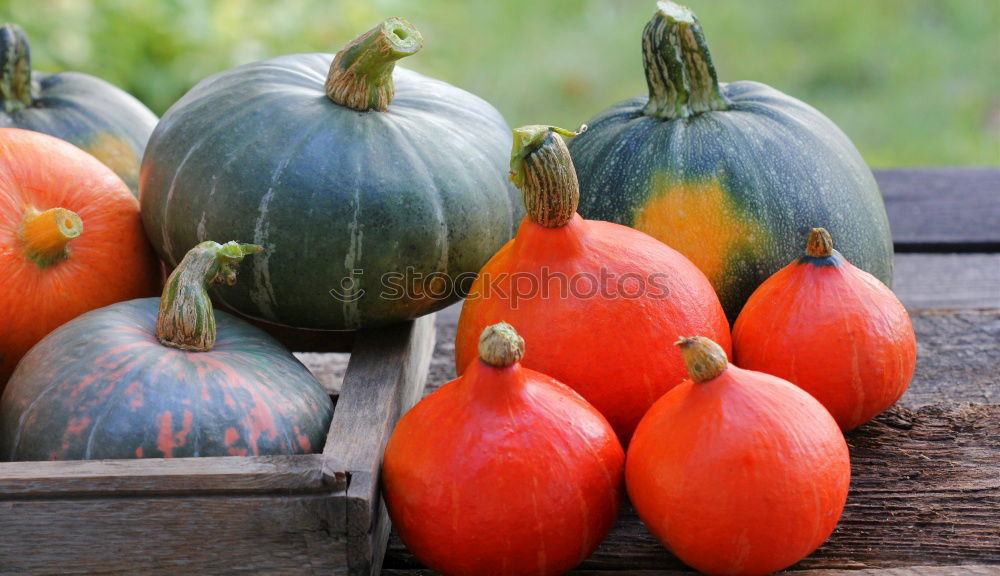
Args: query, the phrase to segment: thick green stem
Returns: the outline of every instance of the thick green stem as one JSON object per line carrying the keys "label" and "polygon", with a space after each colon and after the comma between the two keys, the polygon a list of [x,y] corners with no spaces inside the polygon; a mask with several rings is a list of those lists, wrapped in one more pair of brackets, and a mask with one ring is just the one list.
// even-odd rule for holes
{"label": "thick green stem", "polygon": [[833,253],[833,244],[832,237],[826,229],[820,227],[811,229],[805,252],[808,257],[819,258],[829,258]]}
{"label": "thick green stem", "polygon": [[26,210],[18,230],[17,236],[25,255],[41,268],[45,268],[63,260],[69,256],[68,243],[81,235],[83,228],[83,222],[77,214],[67,209],[57,207],[42,211],[31,208]]}
{"label": "thick green stem", "polygon": [[389,18],[352,41],[336,54],[329,71],[325,86],[328,97],[337,104],[361,111],[376,110],[383,111],[387,109],[394,95],[392,75],[396,61],[419,51],[422,47],[422,38],[419,32],[408,22],[399,18]]}
{"label": "thick green stem", "polygon": [[710,339],[702,336],[695,336],[682,339],[675,343],[681,350],[682,357],[691,379],[696,383],[704,383],[721,375],[728,367],[728,358],[725,352],[720,346]]}
{"label": "thick green stem", "polygon": [[222,245],[208,240],[192,248],[169,277],[161,297],[156,329],[157,339],[165,346],[193,351],[208,351],[213,348],[216,337],[215,317],[208,291],[210,285],[223,283],[231,286],[236,283],[237,267],[245,256],[263,251],[261,246],[231,242]]}
{"label": "thick green stem", "polygon": [[578,134],[557,127],[540,125],[532,125],[514,129],[510,179],[521,190],[527,213],[533,222],[547,228],[556,228],[566,225],[576,212],[579,202],[579,185],[575,169],[568,149],[561,135],[572,137]]}
{"label": "thick green stem", "polygon": [[646,115],[667,119],[682,118],[713,110],[725,110],[728,106],[728,102],[721,90],[708,47],[701,27],[695,15],[687,8],[668,1],[657,3],[658,10],[644,28],[642,44],[644,65],[650,97],[644,111]]}
{"label": "thick green stem", "polygon": [[35,100],[31,81],[30,48],[27,37],[20,27],[12,24],[5,24],[0,29],[0,106],[4,112],[11,113],[23,108],[32,106]]}
{"label": "thick green stem", "polygon": [[501,368],[510,366],[520,361],[524,354],[524,340],[511,325],[503,322],[486,327],[480,336],[478,351],[482,361],[492,366]]}

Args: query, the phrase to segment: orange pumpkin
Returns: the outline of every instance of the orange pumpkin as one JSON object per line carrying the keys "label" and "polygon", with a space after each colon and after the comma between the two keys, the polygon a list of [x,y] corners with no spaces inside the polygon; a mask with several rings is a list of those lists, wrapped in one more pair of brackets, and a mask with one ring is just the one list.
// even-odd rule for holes
{"label": "orange pumpkin", "polygon": [[478,344],[480,358],[472,360],[465,373],[422,400],[401,419],[388,444],[383,463],[383,492],[390,516],[403,542],[421,562],[443,574],[477,576],[485,574],[538,576],[563,574],[592,553],[614,525],[623,491],[624,453],[609,424],[598,412],[570,388],[545,375],[520,366],[525,343],[510,325],[501,323],[485,329]]}
{"label": "orange pumpkin", "polygon": [[681,339],[680,346],[691,377],[658,400],[640,422],[627,454],[626,481],[629,496],[638,514],[650,531],[686,564],[706,574],[748,575],[767,574],[787,567],[813,552],[832,532],[845,506],[851,474],[848,447],[834,419],[815,399],[791,383],[769,375],[728,365],[724,350],[704,337]]}
{"label": "orange pumpkin", "polygon": [[916,339],[908,313],[889,288],[872,275],[854,266],[834,249],[830,234],[823,227],[811,230],[805,255],[774,274],[753,293],[738,318],[733,331],[735,363],[744,368],[765,372],[789,380],[813,395],[829,410],[843,430],[850,430],[870,420],[896,402],[904,393],[913,377],[916,361]]}
{"label": "orange pumpkin", "polygon": [[524,365],[548,374],[575,389],[608,419],[625,446],[639,420],[655,400],[685,377],[684,366],[679,353],[664,354],[661,343],[691,332],[707,334],[729,349],[729,325],[716,294],[704,274],[681,254],[650,236],[619,224],[582,219],[576,212],[579,196],[578,180],[565,144],[559,133],[547,126],[530,126],[515,130],[511,178],[523,191],[527,213],[516,236],[483,267],[463,306],[456,335],[456,367],[460,373],[475,358],[478,336],[486,326],[499,321],[510,321],[528,341],[534,343],[524,358]]}
{"label": "orange pumpkin", "polygon": [[161,269],[143,233],[138,202],[121,178],[91,155],[57,138],[21,129],[0,128],[0,279],[0,390],[23,355],[46,334],[67,321],[87,311],[125,300],[157,294],[161,278]]}

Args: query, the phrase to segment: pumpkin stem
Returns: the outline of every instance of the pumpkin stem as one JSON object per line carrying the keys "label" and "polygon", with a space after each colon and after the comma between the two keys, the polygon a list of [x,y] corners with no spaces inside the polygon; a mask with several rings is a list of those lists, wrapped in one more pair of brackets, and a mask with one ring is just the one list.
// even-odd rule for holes
{"label": "pumpkin stem", "polygon": [[396,60],[414,54],[422,48],[422,36],[411,23],[399,18],[389,18],[350,42],[336,54],[329,71],[325,86],[326,95],[335,103],[360,111],[377,110],[382,111],[386,110],[394,95],[392,75]]}
{"label": "pumpkin stem", "polygon": [[805,252],[807,256],[817,258],[827,258],[833,255],[833,244],[832,237],[826,229],[820,227],[811,229],[810,235],[808,239]]}
{"label": "pumpkin stem", "polygon": [[543,227],[552,228],[562,227],[571,220],[579,205],[579,185],[575,169],[568,149],[561,135],[572,137],[578,133],[551,126],[531,125],[513,129],[513,146],[511,158],[510,180],[521,190],[527,213],[533,222]]}
{"label": "pumpkin stem", "polygon": [[664,119],[682,118],[713,110],[724,110],[728,108],[728,101],[722,92],[702,29],[695,15],[687,8],[669,1],[657,2],[658,10],[644,28],[642,43],[644,66],[649,92],[649,100],[644,109],[644,114]]}
{"label": "pumpkin stem", "polygon": [[35,100],[31,78],[30,55],[30,46],[26,35],[18,25],[6,24],[0,27],[0,103],[4,112],[11,113],[23,108],[32,106]]}
{"label": "pumpkin stem", "polygon": [[681,339],[674,344],[681,348],[682,357],[689,375],[695,383],[704,383],[721,375],[728,368],[728,358],[725,352],[718,344],[706,337],[696,336]]}
{"label": "pumpkin stem", "polygon": [[524,340],[511,325],[503,322],[486,327],[481,334],[478,346],[478,351],[482,361],[494,367],[502,368],[510,366],[520,361],[524,354]]}
{"label": "pumpkin stem", "polygon": [[215,317],[207,289],[210,285],[224,283],[231,286],[236,283],[237,267],[245,256],[263,251],[263,247],[251,244],[240,244],[232,241],[223,245],[207,240],[191,249],[168,278],[161,297],[156,329],[157,340],[163,345],[184,350],[197,351],[208,351],[213,348],[216,337]]}
{"label": "pumpkin stem", "polygon": [[69,257],[68,243],[83,232],[83,222],[77,214],[69,210],[57,207],[42,211],[30,208],[24,214],[17,236],[28,258],[43,269]]}

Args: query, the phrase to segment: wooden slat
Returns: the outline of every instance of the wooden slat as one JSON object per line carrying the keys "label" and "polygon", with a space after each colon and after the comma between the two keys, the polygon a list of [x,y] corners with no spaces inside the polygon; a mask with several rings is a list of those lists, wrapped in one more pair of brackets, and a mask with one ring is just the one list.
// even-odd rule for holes
{"label": "wooden slat", "polygon": [[347,534],[349,570],[352,575],[377,573],[388,536],[388,521],[379,496],[378,474],[382,455],[392,429],[399,417],[415,403],[423,388],[435,340],[434,315],[428,315],[410,323],[362,332],[357,335],[324,453],[324,475],[334,479],[346,472],[349,481],[346,498],[333,500],[331,515],[335,531]]}
{"label": "wooden slat", "polygon": [[61,499],[0,501],[0,574],[11,575],[87,574],[154,575],[200,574],[345,574],[345,540],[330,534],[326,517],[326,495],[225,496],[166,498],[113,498],[65,500]]}
{"label": "wooden slat", "polygon": [[895,260],[893,289],[902,303],[910,309],[935,309],[942,310],[965,309],[1000,309],[1000,253],[976,254],[896,254]]}
{"label": "wooden slat", "polygon": [[1000,167],[963,167],[959,168],[931,168],[878,170],[874,172],[883,195],[896,249],[902,252],[927,252],[960,251],[993,252],[1000,251]]}
{"label": "wooden slat", "polygon": [[942,312],[928,311],[911,311],[911,316],[918,343],[917,365],[913,381],[900,402],[909,409],[944,402],[970,402],[998,405],[1000,401],[1000,310]]}
{"label": "wooden slat", "polygon": [[338,486],[324,485],[321,469],[322,456],[315,455],[163,459],[0,463],[0,504],[12,499],[66,497],[147,495],[196,494],[226,493],[236,495],[243,493],[309,491],[337,489]]}
{"label": "wooden slat", "polygon": [[[846,570],[908,566],[986,565],[1000,563],[1000,521],[996,513],[1000,506],[1000,406],[962,405],[930,406],[914,411],[896,407],[848,436],[852,459],[852,484],[844,514],[832,537],[815,553],[792,568],[795,573],[814,574],[813,570]],[[673,570],[682,571],[687,569],[651,536],[628,505],[615,528],[595,554],[581,565],[580,570],[609,571]],[[395,536],[391,539],[385,567],[399,570],[398,576],[419,565]]]}

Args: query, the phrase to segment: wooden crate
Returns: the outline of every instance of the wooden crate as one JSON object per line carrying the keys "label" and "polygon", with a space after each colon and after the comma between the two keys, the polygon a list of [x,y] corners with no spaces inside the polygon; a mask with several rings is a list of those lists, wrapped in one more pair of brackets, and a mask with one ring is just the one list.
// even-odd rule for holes
{"label": "wooden crate", "polygon": [[379,495],[379,469],[384,448],[396,420],[421,396],[434,344],[434,315],[405,324],[357,333],[322,455],[0,463],[0,574],[104,573],[127,574],[209,574],[246,572],[256,574],[378,574],[389,533],[389,522]]}

